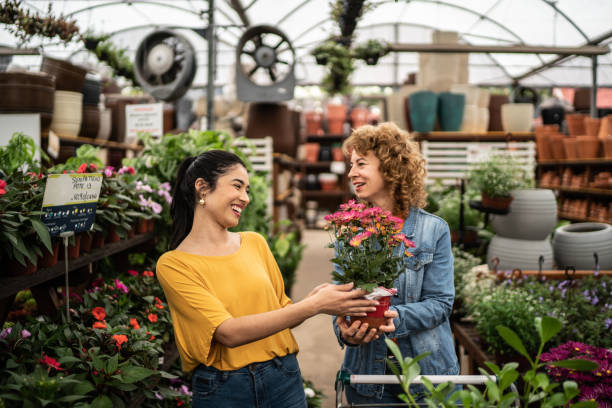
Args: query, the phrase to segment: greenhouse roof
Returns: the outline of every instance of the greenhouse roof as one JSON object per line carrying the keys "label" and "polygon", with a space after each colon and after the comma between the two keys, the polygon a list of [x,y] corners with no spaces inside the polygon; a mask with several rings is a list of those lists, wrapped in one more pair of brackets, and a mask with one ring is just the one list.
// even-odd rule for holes
{"label": "greenhouse roof", "polygon": [[[529,45],[567,47],[578,47],[588,44],[609,45],[612,40],[612,0],[373,0],[375,7],[364,15],[357,28],[355,43],[374,38],[393,43],[430,43],[433,30],[457,31],[462,43],[477,45]],[[296,75],[298,84],[318,84],[324,73],[322,66],[317,65],[310,52],[316,45],[337,32],[337,24],[330,16],[330,0],[215,0],[214,7],[219,42],[217,57],[218,68],[215,83],[221,85],[233,82],[236,44],[247,27],[264,24],[276,27],[288,36],[296,52]],[[24,0],[22,6],[45,13],[49,3],[53,3],[53,13],[75,19],[82,32],[91,31],[97,34],[110,34],[114,43],[133,54],[142,39],[155,28],[172,27],[189,39],[197,53],[198,69],[193,85],[200,86],[207,84],[207,41],[192,30],[206,28],[208,2],[203,0],[171,1],[152,0],[62,1],[42,1]],[[469,82],[476,85],[509,85],[516,79],[559,58],[550,54],[474,54],[469,55]],[[375,67],[359,63],[351,82],[358,85],[397,85],[402,83],[409,73],[418,71],[418,53],[402,52],[386,55]],[[558,64],[521,79],[520,83],[527,86],[592,86],[591,57],[570,56],[565,58]],[[66,46],[44,40],[44,52],[53,56],[70,59],[75,62],[92,61],[92,56],[75,44]],[[597,78],[599,86],[612,87],[612,54],[598,56]],[[0,45],[17,46],[17,39],[4,28],[0,27]],[[16,58],[20,64],[34,66],[40,64],[40,56]],[[33,40],[25,46],[35,47],[41,44]]]}

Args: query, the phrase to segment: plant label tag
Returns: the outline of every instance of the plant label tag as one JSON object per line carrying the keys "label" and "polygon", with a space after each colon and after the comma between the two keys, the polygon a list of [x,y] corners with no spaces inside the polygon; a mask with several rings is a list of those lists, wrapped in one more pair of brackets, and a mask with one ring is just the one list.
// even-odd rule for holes
{"label": "plant label tag", "polygon": [[85,173],[83,174],[54,174],[48,175],[43,201],[41,220],[47,227],[51,236],[56,236],[66,232],[78,232],[90,230],[93,224],[102,182],[102,173]]}
{"label": "plant label tag", "polygon": [[148,133],[155,137],[161,137],[163,133],[163,103],[155,103],[153,104],[139,104],[127,105],[125,106],[126,114],[126,132],[125,143],[130,144],[136,144],[138,140],[138,133]]}

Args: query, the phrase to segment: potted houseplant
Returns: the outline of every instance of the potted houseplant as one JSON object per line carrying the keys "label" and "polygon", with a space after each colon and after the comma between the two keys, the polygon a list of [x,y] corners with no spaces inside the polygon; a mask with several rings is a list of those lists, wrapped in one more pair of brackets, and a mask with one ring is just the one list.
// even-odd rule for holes
{"label": "potted houseplant", "polygon": [[373,39],[369,39],[366,43],[359,45],[353,49],[353,54],[357,59],[361,59],[365,61],[367,65],[376,65],[379,59],[384,56],[389,52],[389,47],[385,42]]}
{"label": "potted houseplant", "polygon": [[468,183],[481,192],[482,204],[485,207],[501,210],[507,210],[512,202],[511,190],[525,186],[525,176],[524,171],[516,160],[509,155],[499,155],[491,155],[488,160],[481,161],[470,171]]}
{"label": "potted houseplant", "polygon": [[359,319],[369,323],[369,327],[377,328],[385,322],[384,313],[388,308],[390,303],[390,298],[397,290],[391,287],[403,271],[403,256],[412,256],[406,248],[413,248],[415,244],[410,241],[400,232],[403,220],[378,207],[367,207],[352,200],[340,206],[340,211],[336,212],[325,217],[327,222],[326,229],[332,233],[333,242],[329,246],[336,249],[335,257],[330,260],[335,264],[332,274],[334,281],[341,283],[348,283],[353,282],[355,286],[368,292],[366,298],[379,300],[380,304],[374,312],[370,312],[367,317]]}
{"label": "potted houseplant", "polygon": [[[460,220],[460,212],[461,196],[455,191],[451,191],[442,197],[438,202],[439,207],[435,214],[442,218],[448,223],[451,233],[451,238],[452,242],[458,242],[461,229]],[[477,238],[477,230],[475,229],[479,224],[481,220],[481,214],[476,210],[468,206],[464,198],[464,216],[463,229],[464,234],[463,241],[465,243],[475,242]],[[467,194],[469,199],[472,194]]]}

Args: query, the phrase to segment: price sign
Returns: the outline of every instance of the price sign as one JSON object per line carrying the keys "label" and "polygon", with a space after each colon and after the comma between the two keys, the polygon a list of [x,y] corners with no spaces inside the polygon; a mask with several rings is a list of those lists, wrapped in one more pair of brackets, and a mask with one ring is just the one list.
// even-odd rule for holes
{"label": "price sign", "polygon": [[153,136],[157,137],[161,137],[163,132],[163,103],[156,103],[154,104],[143,104],[127,105],[125,106],[126,112],[126,143],[136,143],[138,140],[138,132],[149,133]]}
{"label": "price sign", "polygon": [[102,173],[86,173],[82,174],[53,174],[48,176],[44,194],[41,220],[47,227],[52,237],[64,232],[78,232],[90,230],[93,224],[102,181]]}

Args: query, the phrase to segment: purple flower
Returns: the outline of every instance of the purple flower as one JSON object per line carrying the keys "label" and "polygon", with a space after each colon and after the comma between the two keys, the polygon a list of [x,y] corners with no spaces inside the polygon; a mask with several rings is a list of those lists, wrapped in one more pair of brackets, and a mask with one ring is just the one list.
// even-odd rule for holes
{"label": "purple flower", "polygon": [[159,392],[155,392],[155,394],[154,394],[157,399],[159,400],[163,400],[164,398]]}
{"label": "purple flower", "polygon": [[607,329],[609,329],[612,325],[612,318],[606,318],[605,322],[606,328]]}
{"label": "purple flower", "polygon": [[171,190],[171,186],[169,182],[164,182],[159,185],[159,188],[168,192]]}
{"label": "purple flower", "polygon": [[104,171],[104,175],[108,178],[112,177],[114,168],[111,166],[107,166]]}
{"label": "purple flower", "polygon": [[187,386],[183,384],[180,388],[180,390],[179,392],[185,395],[191,396],[192,394],[192,393]]}
{"label": "purple flower", "polygon": [[114,280],[114,281],[116,289],[121,291],[126,294],[129,292],[129,288],[119,280],[117,279]]}
{"label": "purple flower", "polygon": [[591,301],[592,306],[593,305],[596,305],[599,301],[598,297],[596,295]]}
{"label": "purple flower", "polygon": [[554,289],[554,285],[550,285],[552,286],[549,286],[549,291],[552,292],[553,292],[555,288]]}
{"label": "purple flower", "polygon": [[152,201],[150,205],[150,206],[155,214],[158,214],[162,212],[163,208],[160,204],[157,203]]}
{"label": "purple flower", "polygon": [[21,337],[23,338],[27,338],[31,336],[31,334],[28,330],[24,329],[21,332]]}
{"label": "purple flower", "polygon": [[12,328],[10,327],[3,329],[2,330],[0,333],[0,338],[4,338],[9,337],[7,336],[11,334]]}

